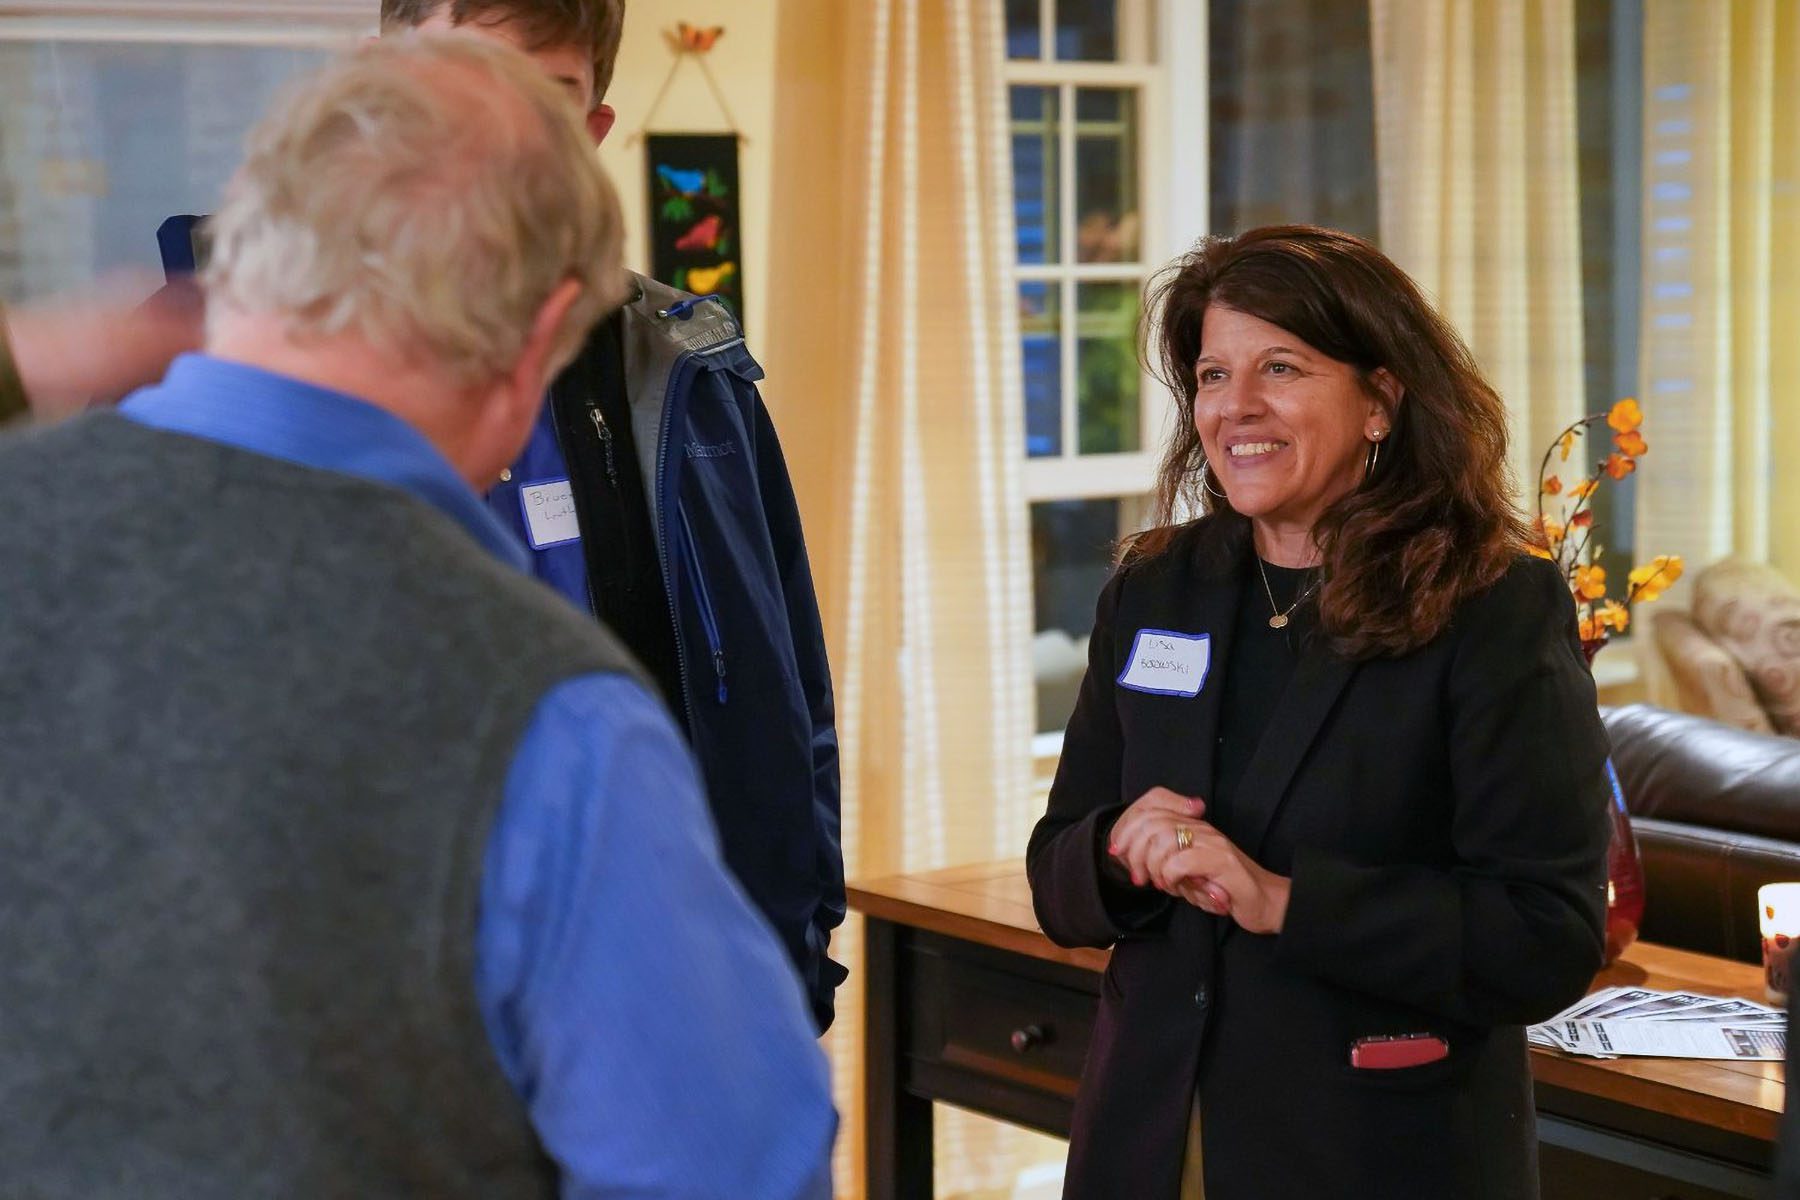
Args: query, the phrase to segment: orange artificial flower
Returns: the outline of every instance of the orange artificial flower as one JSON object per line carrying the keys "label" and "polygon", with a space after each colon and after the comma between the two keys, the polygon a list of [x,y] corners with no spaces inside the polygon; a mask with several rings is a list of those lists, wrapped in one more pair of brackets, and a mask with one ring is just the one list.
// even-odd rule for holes
{"label": "orange artificial flower", "polygon": [[1631,587],[1629,598],[1634,601],[1648,602],[1657,599],[1664,591],[1681,577],[1684,567],[1683,561],[1680,556],[1661,555],[1656,557],[1649,563],[1631,570],[1628,577]]}
{"label": "orange artificial flower", "polygon": [[1549,520],[1541,514],[1533,518],[1532,527],[1533,539],[1526,548],[1534,555],[1554,561],[1556,552],[1562,543],[1565,531],[1563,526],[1554,520]]}
{"label": "orange artificial flower", "polygon": [[[1616,402],[1603,418],[1613,432],[1613,448],[1595,469],[1594,477],[1578,478],[1566,484],[1560,476],[1539,477],[1542,496],[1565,496],[1556,514],[1564,523],[1544,514],[1542,499],[1533,525],[1532,554],[1555,562],[1565,570],[1578,609],[1580,637],[1591,647],[1631,627],[1630,605],[1638,601],[1654,601],[1682,576],[1683,564],[1679,556],[1660,556],[1629,571],[1629,585],[1621,601],[1608,597],[1606,570],[1593,561],[1600,556],[1594,512],[1589,504],[1603,479],[1621,480],[1632,474],[1649,447],[1640,430],[1645,415],[1635,399],[1627,397]],[[1586,417],[1561,433],[1551,447],[1568,463],[1580,436],[1600,417]]]}

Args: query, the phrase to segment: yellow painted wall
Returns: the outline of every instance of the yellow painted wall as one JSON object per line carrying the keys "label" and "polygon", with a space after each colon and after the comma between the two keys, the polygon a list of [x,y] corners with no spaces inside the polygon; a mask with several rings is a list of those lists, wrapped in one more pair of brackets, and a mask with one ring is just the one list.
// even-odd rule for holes
{"label": "yellow painted wall", "polygon": [[[749,142],[740,146],[743,233],[742,240],[748,330],[753,350],[767,324],[766,296],[770,214],[769,209],[777,0],[630,0],[618,64],[608,99],[619,113],[618,124],[603,146],[600,155],[621,193],[627,230],[626,263],[638,271],[649,271],[646,154],[642,141],[633,139],[643,128],[653,100],[676,59],[665,36],[680,20],[696,26],[723,26],[726,32],[707,56],[707,64]],[[695,63],[684,63],[652,119],[649,132],[722,132],[728,121]]]}

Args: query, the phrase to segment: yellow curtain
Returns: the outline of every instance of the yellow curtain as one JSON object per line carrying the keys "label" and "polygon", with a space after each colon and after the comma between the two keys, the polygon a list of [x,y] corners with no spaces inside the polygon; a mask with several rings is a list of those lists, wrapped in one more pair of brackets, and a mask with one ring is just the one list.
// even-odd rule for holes
{"label": "yellow curtain", "polygon": [[[832,650],[843,761],[844,852],[851,879],[1020,855],[1036,810],[1030,796],[1030,593],[1021,459],[1022,415],[1000,6],[988,0],[784,0],[778,34],[766,390],[796,478]],[[1022,1165],[1045,1157],[1045,1141],[966,1116],[939,1112],[939,1195],[1007,1187]],[[840,1194],[861,1194],[862,982],[859,920],[853,917],[835,950],[853,968],[830,1040],[843,1125],[838,1164]]]}
{"label": "yellow curtain", "polygon": [[1734,553],[1800,573],[1800,475],[1780,460],[1780,450],[1800,441],[1800,183],[1800,7],[1787,0],[1648,0],[1645,7],[1643,296],[1641,371],[1652,449],[1667,448],[1639,481],[1638,544],[1659,553],[1682,553],[1695,567]]}
{"label": "yellow curtain", "polygon": [[1512,412],[1513,470],[1524,487],[1535,487],[1537,456],[1561,428],[1583,412],[1583,359],[1573,0],[1371,0],[1381,244],[1427,290],[1465,339]]}

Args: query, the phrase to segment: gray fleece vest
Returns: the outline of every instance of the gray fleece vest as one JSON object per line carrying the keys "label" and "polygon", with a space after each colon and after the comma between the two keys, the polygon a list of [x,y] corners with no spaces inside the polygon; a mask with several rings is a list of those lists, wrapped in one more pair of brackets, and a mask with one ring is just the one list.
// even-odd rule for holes
{"label": "gray fleece vest", "polygon": [[399,490],[137,426],[111,414],[0,442],[0,1197],[10,1200],[552,1197],[555,1178],[495,1057],[475,1003],[473,946],[484,847],[518,740],[547,689],[578,673],[629,670],[627,655],[592,622],[496,560],[450,519]]}

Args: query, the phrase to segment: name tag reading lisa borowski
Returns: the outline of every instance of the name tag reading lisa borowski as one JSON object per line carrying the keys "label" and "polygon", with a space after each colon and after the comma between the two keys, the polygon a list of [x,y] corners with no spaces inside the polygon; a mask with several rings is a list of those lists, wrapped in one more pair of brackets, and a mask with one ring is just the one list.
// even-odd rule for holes
{"label": "name tag reading lisa borowski", "polygon": [[1210,665],[1211,639],[1209,634],[1187,634],[1155,629],[1142,629],[1136,635],[1127,667],[1117,680],[1118,685],[1136,691],[1158,695],[1195,697],[1204,685]]}
{"label": "name tag reading lisa borowski", "polygon": [[570,481],[565,478],[522,484],[519,494],[527,524],[528,540],[532,548],[538,550],[579,540],[580,533]]}

